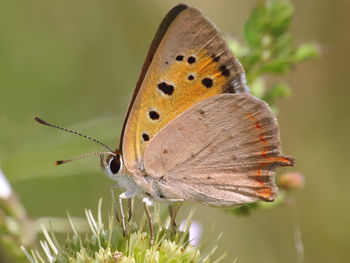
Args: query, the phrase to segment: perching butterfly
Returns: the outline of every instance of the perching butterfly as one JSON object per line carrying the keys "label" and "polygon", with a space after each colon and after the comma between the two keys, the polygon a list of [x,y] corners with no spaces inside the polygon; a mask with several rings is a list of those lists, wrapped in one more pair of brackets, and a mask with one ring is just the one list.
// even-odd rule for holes
{"label": "perching butterfly", "polygon": [[[241,65],[230,50],[214,25],[203,16],[197,9],[181,4],[172,9],[162,21],[149,50],[127,112],[120,139],[119,149],[107,154],[106,158],[101,157],[102,167],[110,178],[117,180],[120,186],[126,189],[120,198],[132,198],[137,195],[141,196],[147,205],[153,200],[172,202],[192,201],[216,207],[232,207],[261,200],[272,201],[276,198],[277,190],[274,180],[274,169],[279,166],[290,166],[294,164],[293,158],[282,155],[280,147],[279,129],[276,119],[266,103],[251,95],[245,80],[245,74]],[[46,122],[37,118],[39,122],[52,126]]]}

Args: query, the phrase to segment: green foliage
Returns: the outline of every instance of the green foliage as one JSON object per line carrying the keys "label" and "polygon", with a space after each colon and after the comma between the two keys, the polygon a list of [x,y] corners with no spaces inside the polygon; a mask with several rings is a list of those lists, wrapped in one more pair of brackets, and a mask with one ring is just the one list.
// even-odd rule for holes
{"label": "green foliage", "polygon": [[246,44],[242,44],[234,40],[230,40],[229,45],[245,68],[247,80],[253,94],[269,103],[269,105],[273,107],[277,99],[289,96],[291,93],[290,87],[285,83],[279,83],[268,86],[265,84],[264,77],[269,74],[280,75],[288,73],[296,64],[308,59],[316,57],[320,52],[318,45],[313,43],[307,43],[296,45],[290,27],[294,10],[293,6],[289,1],[279,0],[271,0],[273,1],[260,2],[254,9],[245,24],[244,33]]}

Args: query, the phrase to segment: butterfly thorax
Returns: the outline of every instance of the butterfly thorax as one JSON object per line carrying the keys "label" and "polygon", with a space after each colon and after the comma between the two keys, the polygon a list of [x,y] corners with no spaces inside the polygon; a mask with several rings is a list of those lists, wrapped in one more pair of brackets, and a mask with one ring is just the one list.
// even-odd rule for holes
{"label": "butterfly thorax", "polygon": [[[155,194],[147,178],[150,178],[142,170],[138,169],[135,171],[128,171],[126,167],[124,166],[122,157],[120,152],[118,150],[113,154],[109,154],[105,159],[102,155],[100,164],[102,169],[109,178],[118,182],[119,187],[126,189],[126,191],[124,194],[126,198],[131,198],[137,195],[142,196],[154,196]],[[131,176],[136,174],[139,176]]]}

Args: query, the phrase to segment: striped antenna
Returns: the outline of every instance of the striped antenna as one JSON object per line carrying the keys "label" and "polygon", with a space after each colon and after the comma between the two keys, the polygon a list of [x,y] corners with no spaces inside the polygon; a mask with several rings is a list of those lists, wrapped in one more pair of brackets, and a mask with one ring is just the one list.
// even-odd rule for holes
{"label": "striped antenna", "polygon": [[[109,147],[103,143],[91,137],[75,131],[65,128],[49,123],[44,120],[40,118],[35,116],[34,119],[36,121],[41,124],[55,128],[68,132],[74,134],[78,135],[82,137],[90,140],[93,141],[109,150],[112,154],[113,152],[113,150]],[[76,157],[79,159],[82,159],[78,157]],[[55,164],[59,164],[61,163],[57,163]],[[65,162],[67,161],[62,161]],[[96,154],[98,154],[97,152]],[[84,156],[83,158],[85,158]],[[73,160],[72,158],[71,160]],[[70,161],[69,159],[68,161]],[[58,162],[60,162],[59,160]]]}
{"label": "striped antenna", "polygon": [[63,160],[61,160],[55,161],[55,165],[59,165],[73,161],[82,159],[93,156],[105,154],[110,154],[114,156],[115,156],[115,153],[111,152],[94,152],[96,153],[92,153],[79,156],[74,158]]}

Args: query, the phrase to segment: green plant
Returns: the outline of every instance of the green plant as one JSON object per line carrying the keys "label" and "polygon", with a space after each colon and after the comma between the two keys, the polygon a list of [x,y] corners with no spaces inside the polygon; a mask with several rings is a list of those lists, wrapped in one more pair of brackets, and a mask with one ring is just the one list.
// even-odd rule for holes
{"label": "green plant", "polygon": [[252,94],[266,101],[277,114],[275,103],[277,99],[288,97],[291,93],[291,88],[286,82],[280,82],[267,84],[266,79],[267,75],[284,75],[293,69],[299,63],[308,59],[317,57],[320,53],[320,48],[318,44],[314,43],[304,43],[297,45],[290,29],[292,19],[294,12],[294,8],[292,3],[286,0],[270,0],[258,3],[245,23],[244,32],[245,43],[241,43],[234,39],[229,39],[229,45],[237,57],[241,62],[245,69],[247,81]]}
{"label": "green plant", "polygon": [[[145,228],[146,218],[145,214],[138,224],[132,221],[127,224],[126,236],[123,236],[121,223],[116,221],[115,217],[110,215],[107,226],[103,225],[101,212],[102,200],[100,198],[98,209],[97,221],[90,210],[85,211],[86,215],[92,234],[87,235],[84,239],[80,236],[71,218],[68,216],[74,234],[68,238],[64,246],[60,245],[53,231],[50,234],[44,226],[42,229],[46,240],[39,242],[42,248],[42,252],[32,249],[30,254],[22,245],[22,249],[28,259],[32,263],[55,262],[69,262],[73,263],[92,262],[118,262],[122,263],[133,262],[137,263],[158,262],[184,262],[212,262],[211,258],[216,249],[215,243],[213,243],[213,248],[206,253],[201,254],[198,247],[192,246],[189,240],[189,230],[193,213],[192,211],[185,222],[186,228],[184,232],[179,230],[173,235],[170,229],[170,216],[163,223],[159,216],[160,211],[158,205],[155,206],[153,216],[155,232],[155,241],[153,246],[149,247],[149,233]],[[219,262],[222,258],[215,259],[215,262]]]}

